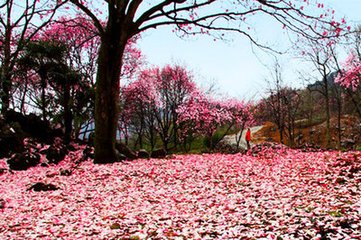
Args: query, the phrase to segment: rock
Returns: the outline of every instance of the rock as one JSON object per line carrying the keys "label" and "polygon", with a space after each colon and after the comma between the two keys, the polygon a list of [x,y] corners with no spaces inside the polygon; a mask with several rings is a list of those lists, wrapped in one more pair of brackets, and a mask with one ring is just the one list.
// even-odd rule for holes
{"label": "rock", "polygon": [[137,158],[141,158],[146,159],[150,157],[150,154],[144,149],[140,149],[138,152],[137,156],[139,157]]}
{"label": "rock", "polygon": [[0,177],[3,173],[4,175],[7,171],[8,173],[8,169],[4,168],[0,168]]}
{"label": "rock", "polygon": [[[273,142],[264,142],[264,143],[253,145],[250,150],[246,151],[250,153],[251,153],[255,156],[261,156],[272,157],[272,154],[275,153],[279,154],[285,151],[288,147],[282,144],[280,144]],[[273,151],[276,150],[278,151]]]}
{"label": "rock", "polygon": [[239,150],[238,150],[236,145],[234,144],[230,144],[222,142],[220,142],[220,144],[219,142],[214,150],[217,152],[225,154],[233,154],[239,152]]}
{"label": "rock", "polygon": [[89,159],[90,157],[90,159],[94,159],[94,151],[93,147],[92,147],[88,145],[84,148],[83,153],[83,155],[82,160],[85,161]]}
{"label": "rock", "polygon": [[6,122],[10,124],[11,123],[15,122],[19,123],[22,130],[25,133],[29,136],[43,142],[49,143],[53,141],[54,137],[55,137],[53,131],[50,126],[49,122],[45,121],[44,121],[38,116],[32,113],[28,115],[24,115],[13,110],[9,110],[5,115]]}
{"label": "rock", "polygon": [[59,188],[52,184],[46,184],[41,182],[37,182],[27,189],[28,191],[32,190],[37,191],[51,191],[58,190]]}
{"label": "rock", "polygon": [[94,137],[95,133],[93,132],[91,132],[88,137],[88,145],[90,146],[94,146]]}
{"label": "rock", "polygon": [[347,182],[346,179],[342,178],[343,177],[339,177],[337,178],[336,179],[336,183],[341,184],[343,184]]}
{"label": "rock", "polygon": [[339,226],[344,229],[347,228],[349,229],[352,228],[350,223],[348,219],[343,219],[337,222],[336,223],[337,226]]}
{"label": "rock", "polygon": [[48,167],[49,166],[48,163],[44,162],[43,162],[39,165],[42,167]]}
{"label": "rock", "polygon": [[15,170],[26,170],[39,164],[40,162],[40,156],[39,154],[34,152],[27,151],[24,153],[19,153],[15,154],[9,159],[7,161],[8,164],[10,169]]}
{"label": "rock", "polygon": [[320,146],[314,144],[310,144],[306,143],[306,144],[299,145],[297,148],[301,150],[303,152],[318,152],[323,150],[320,147]]}
{"label": "rock", "polygon": [[116,143],[116,148],[119,152],[121,154],[125,155],[127,159],[131,159],[132,160],[137,158],[137,156],[136,152],[135,152],[125,145],[126,144],[121,143],[117,142],[119,143]]}
{"label": "rock", "polygon": [[77,150],[75,146],[71,144],[67,145],[67,150],[70,151],[76,151]]}
{"label": "rock", "polygon": [[360,167],[356,166],[352,166],[349,171],[351,173],[357,173],[361,171],[361,165]]}
{"label": "rock", "polygon": [[48,163],[58,164],[59,162],[63,160],[68,152],[65,145],[64,145],[59,142],[55,142],[54,144],[50,146],[47,150],[44,151],[44,154],[46,154],[46,157],[48,161]]}
{"label": "rock", "polygon": [[1,199],[0,200],[0,209],[4,209],[5,207],[5,200]]}
{"label": "rock", "polygon": [[112,223],[114,224],[110,225],[110,229],[115,230],[116,229],[120,229],[121,227],[119,223]]}
{"label": "rock", "polygon": [[123,154],[122,154],[117,151],[118,161],[124,161],[128,158]]}
{"label": "rock", "polygon": [[62,169],[58,172],[60,172],[60,176],[70,176],[72,173],[72,171],[67,169]]}
{"label": "rock", "polygon": [[20,124],[21,125],[25,125],[26,121],[27,123],[26,117],[22,114],[13,110],[9,110],[5,113],[4,117],[6,122],[9,123],[16,122]]}
{"label": "rock", "polygon": [[357,142],[353,139],[344,139],[343,141],[342,139],[341,145],[342,147],[347,148],[352,148],[356,143]]}
{"label": "rock", "polygon": [[10,155],[14,153],[21,152],[24,150],[24,145],[23,141],[25,137],[24,133],[21,129],[20,125],[17,123],[5,124],[7,123],[2,122],[2,126],[0,122],[0,158],[9,157]]}
{"label": "rock", "polygon": [[152,158],[165,158],[167,154],[166,150],[162,148],[161,149],[157,149],[153,151],[152,150],[151,157]]}

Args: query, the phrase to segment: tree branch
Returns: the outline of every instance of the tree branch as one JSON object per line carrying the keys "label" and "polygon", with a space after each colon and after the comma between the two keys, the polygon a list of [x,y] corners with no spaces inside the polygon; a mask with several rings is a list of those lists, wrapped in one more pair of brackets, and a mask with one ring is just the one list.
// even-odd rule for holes
{"label": "tree branch", "polygon": [[71,4],[72,3],[81,9],[85,14],[91,18],[94,23],[95,26],[98,30],[101,35],[104,33],[104,30],[102,25],[99,19],[93,14],[91,10],[87,8],[84,4],[80,3],[79,0],[70,0]]}

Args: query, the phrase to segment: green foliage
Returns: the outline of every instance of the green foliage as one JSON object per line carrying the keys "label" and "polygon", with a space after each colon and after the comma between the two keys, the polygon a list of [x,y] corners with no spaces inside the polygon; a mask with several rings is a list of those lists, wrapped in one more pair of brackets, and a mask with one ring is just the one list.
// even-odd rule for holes
{"label": "green foliage", "polygon": [[186,151],[184,152],[195,154],[199,154],[205,151],[206,149],[204,145],[205,138],[203,137],[197,137],[199,138],[195,138],[193,142],[191,143],[190,148]]}
{"label": "green foliage", "polygon": [[116,229],[120,229],[121,227],[119,223],[113,223],[110,227],[110,229],[115,230]]}
{"label": "green foliage", "polygon": [[218,143],[222,140],[224,136],[231,133],[231,131],[229,131],[229,126],[223,126],[219,128],[218,128],[216,132],[213,134],[211,138],[209,138],[205,137],[203,143],[205,148],[206,147],[208,149],[214,149]]}
{"label": "green foliage", "polygon": [[133,240],[140,240],[141,238],[139,236],[135,235],[132,236],[128,239]]}
{"label": "green foliage", "polygon": [[333,211],[328,211],[328,214],[332,216],[333,217],[342,217],[343,215],[340,210],[331,210]]}

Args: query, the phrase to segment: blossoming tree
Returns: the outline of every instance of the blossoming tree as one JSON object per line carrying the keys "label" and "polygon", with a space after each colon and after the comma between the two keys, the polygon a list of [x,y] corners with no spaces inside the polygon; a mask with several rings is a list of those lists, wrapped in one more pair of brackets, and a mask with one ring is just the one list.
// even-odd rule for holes
{"label": "blossoming tree", "polygon": [[[87,0],[61,0],[57,2],[69,2],[91,18],[100,35],[101,41],[98,58],[95,112],[95,162],[100,163],[112,162],[117,159],[115,148],[118,114],[119,92],[119,80],[121,73],[122,59],[126,44],[130,38],[146,30],[173,24],[179,33],[188,35],[197,34],[207,34],[222,39],[224,32],[231,32],[243,35],[256,45],[266,47],[256,39],[254,34],[246,23],[251,23],[254,16],[262,15],[278,23],[282,27],[301,36],[309,38],[322,38],[340,35],[341,25],[332,19],[333,12],[324,8],[323,4],[318,1],[309,1],[305,0],[291,1],[282,0],[278,1],[244,0],[230,2],[226,1],[204,0],[198,1],[176,0],[152,1],[130,0],[107,0],[103,1],[104,8],[100,11],[95,1]],[[321,15],[319,11],[309,11],[313,9],[321,9]],[[102,25],[102,15],[106,20]]]}
{"label": "blossoming tree", "polygon": [[136,81],[133,82],[123,89],[122,93],[123,103],[123,107],[121,115],[121,123],[130,122],[137,137],[136,143],[141,149],[143,146],[143,137],[146,137],[152,149],[155,147],[156,134],[160,139],[164,149],[167,151],[171,143],[173,148],[178,145],[178,108],[192,97],[197,88],[192,76],[185,67],[177,65],[167,65],[162,68],[157,67],[149,69],[143,70]]}
{"label": "blossoming tree", "polygon": [[361,81],[361,62],[360,58],[357,53],[354,52],[356,51],[351,51],[346,59],[344,63],[344,68],[339,75],[336,80],[341,86],[352,89],[355,92],[360,85]]}

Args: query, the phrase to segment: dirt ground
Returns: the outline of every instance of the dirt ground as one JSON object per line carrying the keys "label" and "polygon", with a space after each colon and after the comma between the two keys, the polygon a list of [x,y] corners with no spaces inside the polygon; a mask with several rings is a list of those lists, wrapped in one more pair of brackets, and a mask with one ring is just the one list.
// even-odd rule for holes
{"label": "dirt ground", "polygon": [[[329,146],[327,146],[326,133],[326,122],[311,125],[304,121],[298,121],[295,130],[295,147],[310,145],[323,148],[350,149],[361,146],[361,120],[353,116],[343,116],[341,120],[341,141],[339,143],[337,118],[332,118],[330,122],[330,129],[331,141]],[[266,122],[261,129],[253,134],[253,143],[272,142],[276,142],[280,143],[280,135],[276,125],[270,122]],[[285,139],[284,144],[291,145],[286,136]]]}

